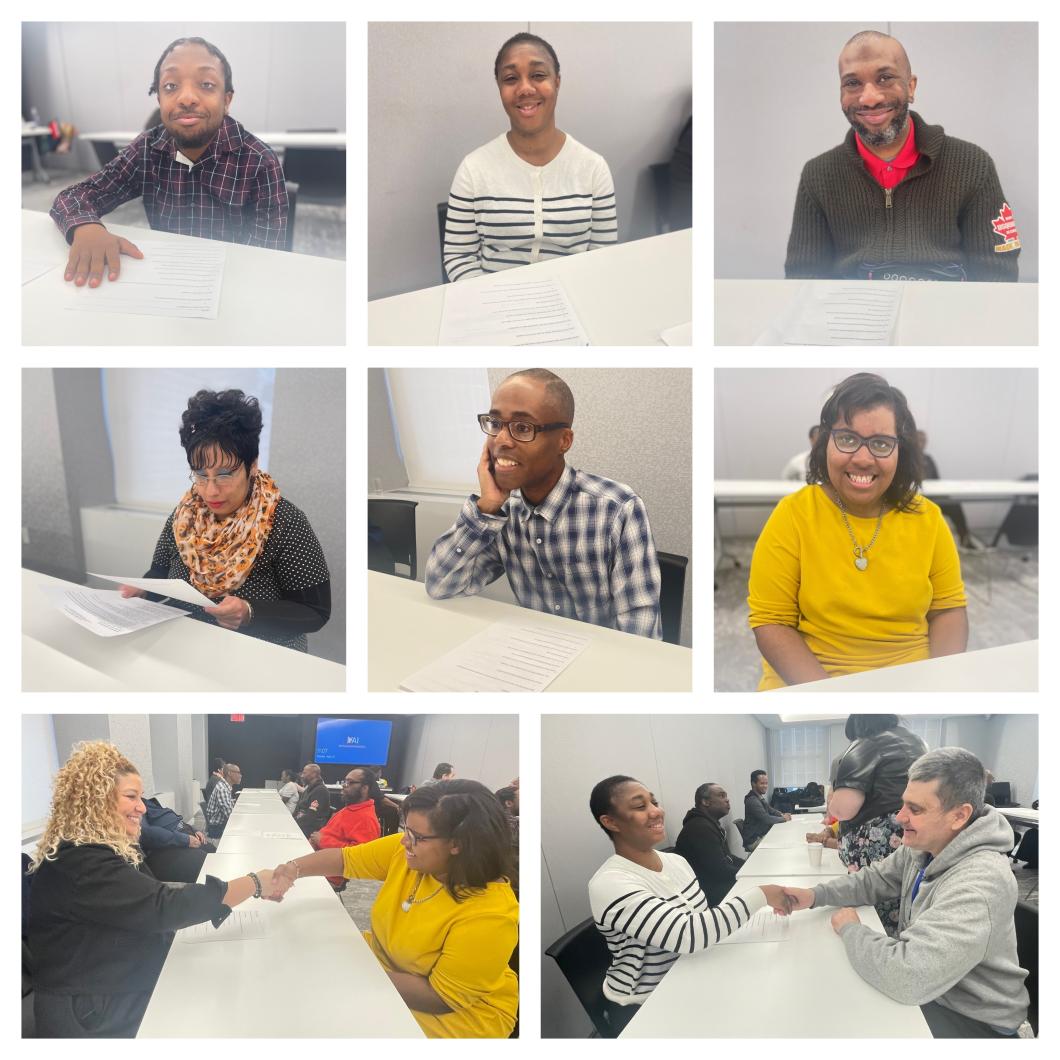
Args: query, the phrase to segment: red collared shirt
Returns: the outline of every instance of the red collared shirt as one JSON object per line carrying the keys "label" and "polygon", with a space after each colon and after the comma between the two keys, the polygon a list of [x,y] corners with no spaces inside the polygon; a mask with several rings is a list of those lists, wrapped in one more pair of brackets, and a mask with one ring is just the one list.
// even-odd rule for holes
{"label": "red collared shirt", "polygon": [[895,188],[907,175],[909,170],[921,156],[915,145],[915,132],[913,124],[910,119],[908,138],[897,156],[890,161],[886,161],[873,154],[862,142],[859,135],[855,137],[857,149],[869,174],[885,189]]}

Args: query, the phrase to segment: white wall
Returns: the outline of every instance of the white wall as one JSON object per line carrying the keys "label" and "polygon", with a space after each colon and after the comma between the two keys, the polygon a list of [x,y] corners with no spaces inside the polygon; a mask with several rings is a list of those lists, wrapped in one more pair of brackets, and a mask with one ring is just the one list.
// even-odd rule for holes
{"label": "white wall", "polygon": [[519,772],[518,715],[467,715],[433,714],[416,716],[412,719],[411,732],[405,758],[406,775],[394,783],[398,786],[420,783],[431,776],[438,762],[453,764],[457,778],[476,780],[493,790],[506,786]]}
{"label": "white wall", "polygon": [[1011,784],[1013,801],[1028,807],[1037,797],[1040,766],[1038,729],[1039,721],[1037,714],[999,714],[991,716],[987,729],[987,746],[984,752],[984,765],[992,771],[997,781],[1007,781]]}
{"label": "white wall", "polygon": [[22,786],[22,835],[39,830],[50,814],[51,800],[50,782],[59,767],[55,736],[51,715],[33,714],[22,714]]}
{"label": "white wall", "polygon": [[[743,797],[749,788],[749,773],[767,761],[767,734],[760,721],[745,715],[544,715],[541,729],[542,949],[590,915],[587,881],[614,849],[587,808],[591,789],[598,781],[615,774],[632,775],[654,791],[667,814],[665,847],[675,843],[684,814],[692,807],[695,788],[709,780],[723,785],[730,797],[734,814],[724,820],[730,828],[732,817],[742,817]],[[588,1034],[587,1019],[563,976],[550,958],[542,956],[542,1007],[547,1036]]]}
{"label": "white wall", "polygon": [[[866,22],[854,23],[715,22],[715,268],[718,278],[781,278],[800,171],[806,162],[841,142],[850,127],[839,106],[837,60],[844,43],[858,30],[874,29],[891,34],[903,43],[918,81],[913,108],[930,124],[943,126],[949,135],[977,144],[992,156],[1021,235],[1019,280],[1038,280],[1038,42],[1035,22]],[[1002,57],[1004,77],[982,76],[981,72],[995,70]]]}
{"label": "white wall", "polygon": [[560,61],[561,86],[556,114],[558,127],[607,159],[615,184],[621,242],[654,234],[650,164],[668,161],[692,106],[691,26],[687,23],[513,22],[368,23],[368,298],[373,299],[442,283],[436,205],[446,201],[455,171],[464,156],[509,129],[493,76],[493,62],[502,43],[516,33],[530,31],[551,43]]}
{"label": "white wall", "polygon": [[[789,458],[809,447],[807,431],[818,420],[821,408],[833,386],[856,371],[876,372],[904,393],[917,424],[928,436],[927,452],[933,456],[943,477],[955,479],[1015,479],[1038,471],[1038,385],[1036,368],[928,368],[852,366],[829,368],[728,368],[715,371],[714,472],[717,479],[776,479]],[[769,508],[720,512],[721,532],[757,535],[769,514]],[[973,529],[997,528],[1009,507],[1007,503],[967,503],[962,507]]]}

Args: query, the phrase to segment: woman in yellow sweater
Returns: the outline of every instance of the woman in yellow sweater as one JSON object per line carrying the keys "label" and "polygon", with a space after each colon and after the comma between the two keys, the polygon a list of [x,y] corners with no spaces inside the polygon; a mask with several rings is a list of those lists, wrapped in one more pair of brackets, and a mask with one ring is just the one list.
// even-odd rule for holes
{"label": "woman in yellow sweater", "polygon": [[750,623],[764,661],[760,691],[965,651],[967,646],[966,602],[956,545],[937,505],[919,495],[922,462],[914,420],[903,394],[879,376],[859,372],[840,383],[822,408],[819,432],[811,450],[806,487],[778,502],[755,546],[749,581]]}
{"label": "woman in yellow sweater", "polygon": [[508,964],[518,940],[518,905],[509,881],[510,832],[501,804],[484,785],[468,780],[451,780],[419,788],[402,803],[404,832],[353,847],[326,849],[283,864],[274,871],[270,898],[278,901],[300,876],[338,875],[384,881],[371,912],[371,929],[364,937],[428,1038],[506,1038],[514,1028],[518,1006],[518,979]]}

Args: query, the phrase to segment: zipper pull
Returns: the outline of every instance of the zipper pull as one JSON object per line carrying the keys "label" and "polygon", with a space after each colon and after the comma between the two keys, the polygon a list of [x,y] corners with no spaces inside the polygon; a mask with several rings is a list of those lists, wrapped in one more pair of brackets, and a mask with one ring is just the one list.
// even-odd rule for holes
{"label": "zipper pull", "polygon": [[885,209],[893,209],[892,199],[892,195],[893,189],[888,188],[884,189],[885,199]]}

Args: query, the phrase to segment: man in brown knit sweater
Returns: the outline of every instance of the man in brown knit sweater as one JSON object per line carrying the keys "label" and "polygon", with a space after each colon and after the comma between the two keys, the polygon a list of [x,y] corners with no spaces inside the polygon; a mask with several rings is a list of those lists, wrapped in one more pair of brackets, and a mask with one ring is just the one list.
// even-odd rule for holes
{"label": "man in brown knit sweater", "polygon": [[801,173],[785,265],[786,278],[810,278],[1016,281],[1018,276],[1019,234],[991,157],[978,146],[947,135],[942,127],[930,125],[910,109],[917,85],[906,52],[898,40],[877,31],[864,31],[851,38],[839,56],[840,103],[851,127],[843,143],[808,162]]}

